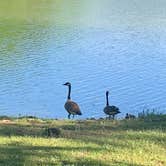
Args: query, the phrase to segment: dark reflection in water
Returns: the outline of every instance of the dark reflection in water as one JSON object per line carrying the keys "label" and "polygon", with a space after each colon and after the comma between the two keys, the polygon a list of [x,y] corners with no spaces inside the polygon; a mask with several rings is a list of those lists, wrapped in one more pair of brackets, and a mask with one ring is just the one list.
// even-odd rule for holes
{"label": "dark reflection in water", "polygon": [[61,84],[67,81],[72,82],[72,98],[79,103],[83,113],[83,118],[104,116],[103,109],[105,105],[105,91],[110,89],[110,103],[116,105],[121,108],[122,116],[127,112],[135,113],[144,107],[158,107],[165,108],[166,88],[166,68],[166,49],[165,45],[166,41],[166,13],[165,8],[166,2],[161,0],[157,1],[153,0],[137,1],[118,2],[113,0],[96,0],[74,1],[76,0],[63,1],[54,0],[49,1],[43,0],[23,1],[15,0],[11,2],[4,0],[0,2],[0,114],[15,115],[21,114],[24,115],[29,114],[44,117],[57,117],[62,118],[68,116],[63,107],[67,93],[66,89]]}

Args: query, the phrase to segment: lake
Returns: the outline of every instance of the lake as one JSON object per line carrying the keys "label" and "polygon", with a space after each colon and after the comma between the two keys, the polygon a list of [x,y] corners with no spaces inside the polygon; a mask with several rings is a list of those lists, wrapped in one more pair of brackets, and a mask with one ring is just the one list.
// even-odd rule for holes
{"label": "lake", "polygon": [[127,113],[136,114],[144,108],[156,108],[163,111],[166,107],[166,22],[166,0],[100,0],[35,0],[1,0],[0,3],[0,115],[9,115],[13,116],[24,115],[30,115],[51,118],[67,118],[67,113],[64,108],[64,104],[67,96],[67,88],[61,85],[69,80],[72,84],[72,99],[78,102],[83,113],[81,118],[94,117],[104,117],[103,109],[105,105],[105,91],[109,89],[110,93],[109,99],[111,105],[115,105],[119,107],[122,113],[117,117],[122,117]]}

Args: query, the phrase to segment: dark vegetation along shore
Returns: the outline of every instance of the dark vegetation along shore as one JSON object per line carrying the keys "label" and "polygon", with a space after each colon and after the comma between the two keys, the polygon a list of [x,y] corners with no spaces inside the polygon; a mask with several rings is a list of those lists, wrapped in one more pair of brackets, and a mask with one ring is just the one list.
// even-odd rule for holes
{"label": "dark vegetation along shore", "polygon": [[103,119],[97,120],[59,120],[41,119],[34,117],[29,117],[11,118],[3,116],[0,117],[0,165],[7,166],[28,165],[79,165],[95,165],[108,166],[112,165],[123,166],[143,166],[147,165],[158,166],[162,166],[166,165],[166,115],[158,114],[145,114],[145,113],[134,119],[112,120],[107,120]]}

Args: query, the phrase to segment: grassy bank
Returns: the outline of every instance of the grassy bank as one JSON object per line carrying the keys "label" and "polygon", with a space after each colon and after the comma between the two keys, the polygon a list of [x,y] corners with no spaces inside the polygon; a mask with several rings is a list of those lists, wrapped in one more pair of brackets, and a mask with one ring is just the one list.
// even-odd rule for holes
{"label": "grassy bank", "polygon": [[[166,123],[164,115],[162,119],[162,117],[151,119],[140,119],[112,121],[104,120],[89,120],[79,121],[57,120],[52,120],[30,119],[24,118],[20,119],[0,120],[0,165],[6,166],[25,165],[27,166],[32,165],[85,165],[96,165],[107,166],[111,165],[124,166],[140,166],[147,165],[162,166],[166,165]],[[58,138],[54,137],[48,137],[46,132],[49,127],[60,129],[60,135],[57,135]]]}

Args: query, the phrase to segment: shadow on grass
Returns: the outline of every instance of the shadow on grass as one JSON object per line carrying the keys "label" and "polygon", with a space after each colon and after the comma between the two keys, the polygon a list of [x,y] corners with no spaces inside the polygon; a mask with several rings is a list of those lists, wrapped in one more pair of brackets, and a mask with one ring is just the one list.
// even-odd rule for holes
{"label": "shadow on grass", "polygon": [[[85,157],[76,157],[71,155],[70,151],[74,152],[78,152],[82,151],[83,152],[88,150],[89,151],[98,151],[102,150],[100,148],[82,147],[66,147],[56,146],[58,147],[38,146],[23,145],[18,143],[14,143],[6,145],[0,146],[0,165],[14,166],[31,165],[59,165],[86,166],[105,166],[114,165],[121,166],[119,165],[134,166],[138,166],[137,164],[124,162],[122,161],[112,161],[112,163],[109,163],[95,159],[90,158],[83,156]],[[68,151],[68,156],[63,156],[64,151]],[[51,159],[54,158],[54,160]]]}
{"label": "shadow on grass", "polygon": [[15,136],[23,136],[40,137],[59,137],[61,133],[61,130],[58,128],[51,128],[47,125],[26,125],[10,124],[0,124],[0,136],[9,136],[7,137]]}
{"label": "shadow on grass", "polygon": [[87,144],[88,143],[92,143],[103,147],[104,145],[113,147],[119,149],[133,149],[133,144],[130,142],[135,142],[135,145],[140,144],[143,142],[147,141],[149,143],[155,144],[159,146],[165,146],[166,138],[165,136],[158,135],[152,134],[149,135],[145,133],[133,134],[134,133],[125,135],[125,133],[122,133],[118,135],[109,136],[105,136],[105,137],[100,135],[96,136],[90,135],[92,136],[83,135],[80,137],[79,135],[77,136],[70,137],[71,139],[76,140],[83,142]]}
{"label": "shadow on grass", "polygon": [[[0,149],[0,164],[10,166],[19,166],[26,165],[27,162],[27,165],[33,164],[34,165],[40,164],[38,165],[74,165],[98,165],[107,166],[109,165],[105,163],[98,160],[89,159],[85,158],[74,158],[70,155],[70,151],[77,151],[84,150],[84,148],[66,147],[57,147],[37,146],[27,146],[11,144],[7,146],[1,146]],[[66,158],[62,155],[64,151],[69,151],[67,160]],[[40,161],[38,161],[34,159],[32,159],[32,156],[37,159],[41,158],[40,159]],[[50,158],[54,157],[56,160],[52,161],[51,162]],[[89,150],[96,150],[98,149],[94,149],[90,148]]]}
{"label": "shadow on grass", "polygon": [[[49,152],[50,148],[44,147],[45,148],[39,147],[28,146],[18,145],[18,142],[16,146],[16,144],[10,144],[6,146],[0,146],[0,165],[9,166],[14,166],[31,165],[39,165],[44,163],[42,162],[41,163],[39,159],[43,158],[43,161],[48,158],[45,157],[49,157]],[[51,165],[55,164],[55,162],[47,161],[47,165]],[[54,154],[54,156],[60,158],[59,154],[55,151]]]}
{"label": "shadow on grass", "polygon": [[133,162],[134,163],[129,163],[125,161],[119,162],[121,161],[115,161],[110,165],[113,166],[145,166],[143,165],[137,164]]}
{"label": "shadow on grass", "polygon": [[[96,133],[101,133],[103,130],[104,134],[105,134],[116,131],[120,132],[121,131],[131,130],[138,131],[154,130],[155,131],[157,130],[166,131],[166,121],[162,121],[158,122],[154,121],[148,121],[137,119],[133,120],[122,120],[116,121],[118,120],[113,121],[105,120],[94,120],[74,121],[53,121],[52,126],[52,127],[56,127],[61,129],[65,132],[62,133],[72,132],[73,130],[74,132],[81,131],[84,133],[89,132],[87,133],[93,132],[94,136],[96,131]],[[46,128],[51,124],[44,123],[46,124],[40,123],[20,124],[16,122],[17,123],[11,124],[0,124],[0,135],[3,136],[8,136],[15,135],[22,136],[26,135],[31,136],[37,136],[42,137],[47,136],[43,134],[43,133]]]}
{"label": "shadow on grass", "polygon": [[18,136],[22,136],[26,135],[31,136],[42,136],[42,134],[44,130],[41,126],[23,126],[15,124],[4,124],[2,125],[1,123],[0,128],[0,135],[3,136],[9,136],[9,137],[13,135]]}
{"label": "shadow on grass", "polygon": [[82,131],[86,130],[91,131],[103,130],[117,131],[132,130],[136,131],[149,130],[159,130],[166,131],[166,122],[165,120],[157,121],[149,121],[138,119],[132,119],[130,120],[121,120],[117,121],[117,120],[112,121],[106,120],[93,120],[77,121],[73,122],[73,123],[61,125],[61,128],[64,130],[74,131],[78,130],[82,130]]}

